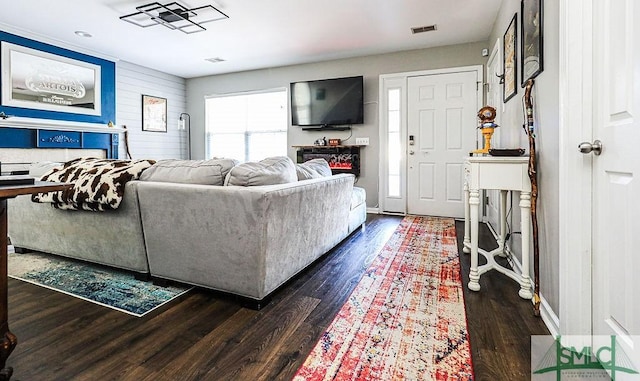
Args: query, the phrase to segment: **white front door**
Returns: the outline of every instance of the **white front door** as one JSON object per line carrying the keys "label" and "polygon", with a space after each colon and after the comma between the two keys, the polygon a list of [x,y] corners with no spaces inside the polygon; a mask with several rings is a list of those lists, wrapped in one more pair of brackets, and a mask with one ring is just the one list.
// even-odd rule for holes
{"label": "white front door", "polygon": [[593,175],[592,265],[593,333],[597,335],[617,335],[617,343],[634,365],[636,370],[640,371],[640,283],[640,199],[640,81],[640,20],[640,7],[636,0],[610,0],[606,1],[593,1],[594,29],[594,75],[594,119],[593,138],[601,141],[603,146],[601,155],[588,154],[584,160],[591,160]]}
{"label": "white front door", "polygon": [[408,82],[408,111],[407,122],[408,126],[407,153],[407,213],[412,214],[455,217],[460,218],[464,217],[463,198],[463,163],[469,152],[475,149],[478,105],[477,73],[469,71],[455,73],[409,77]]}

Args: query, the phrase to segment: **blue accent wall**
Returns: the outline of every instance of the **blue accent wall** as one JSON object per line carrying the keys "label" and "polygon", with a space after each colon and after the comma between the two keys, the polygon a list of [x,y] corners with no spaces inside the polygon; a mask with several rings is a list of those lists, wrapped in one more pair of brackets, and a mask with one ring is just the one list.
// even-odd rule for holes
{"label": "blue accent wall", "polygon": [[101,115],[86,115],[71,113],[15,107],[4,106],[0,105],[0,111],[8,115],[34,118],[82,122],[101,124],[106,124],[110,121],[116,123],[116,92],[115,63],[110,61],[91,56],[30,39],[0,31],[0,40],[57,55],[101,66]]}

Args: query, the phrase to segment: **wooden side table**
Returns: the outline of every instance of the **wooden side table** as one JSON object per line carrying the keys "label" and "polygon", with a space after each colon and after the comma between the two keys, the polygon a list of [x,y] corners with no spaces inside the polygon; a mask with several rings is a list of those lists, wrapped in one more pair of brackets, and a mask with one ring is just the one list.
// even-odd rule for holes
{"label": "wooden side table", "polygon": [[[471,254],[471,262],[468,288],[473,291],[480,291],[479,278],[486,272],[494,269],[520,283],[519,297],[530,300],[533,296],[531,289],[531,280],[529,274],[529,256],[531,201],[531,187],[528,175],[528,157],[498,157],[485,156],[468,158],[465,163],[465,183],[464,187],[465,201],[465,227],[463,252]],[[515,271],[499,265],[495,260],[496,255],[505,255],[506,224],[506,198],[508,191],[518,191],[520,195],[522,246],[522,270],[520,274]],[[480,189],[493,189],[500,190],[500,234],[497,249],[489,252],[478,248],[478,232],[480,196]],[[487,260],[486,264],[478,267],[478,254],[482,254]]]}
{"label": "wooden side table", "polygon": [[0,186],[0,381],[10,380],[13,370],[11,367],[6,368],[6,361],[14,349],[17,344],[17,338],[14,334],[10,332],[8,325],[8,297],[7,250],[8,243],[7,234],[8,229],[7,206],[7,200],[20,195],[28,195],[47,192],[64,190],[72,186],[72,184],[55,183],[36,181],[35,184]]}

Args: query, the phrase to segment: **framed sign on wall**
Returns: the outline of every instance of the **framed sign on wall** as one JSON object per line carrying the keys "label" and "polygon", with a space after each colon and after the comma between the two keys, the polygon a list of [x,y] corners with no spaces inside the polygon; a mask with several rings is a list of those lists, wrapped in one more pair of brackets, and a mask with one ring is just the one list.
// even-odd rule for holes
{"label": "framed sign on wall", "polygon": [[80,114],[101,116],[101,67],[98,65],[2,41],[1,45],[2,67],[2,106],[6,106]]}
{"label": "framed sign on wall", "polygon": [[142,95],[142,131],[167,132],[167,99],[148,95]]}
{"label": "framed sign on wall", "polygon": [[0,111],[10,116],[60,121],[60,125],[68,121],[106,125],[110,122],[116,122],[116,102],[115,85],[116,81],[115,62],[5,32],[0,30],[0,66],[1,72]]}
{"label": "framed sign on wall", "polygon": [[514,96],[517,94],[517,55],[516,51],[517,41],[517,12],[513,17],[503,37],[503,63],[504,73],[503,96],[503,102],[505,103]]}
{"label": "framed sign on wall", "polygon": [[526,81],[532,79],[539,75],[543,70],[543,0],[521,0],[521,8],[522,22],[521,33],[522,37],[521,52],[521,83],[524,88]]}

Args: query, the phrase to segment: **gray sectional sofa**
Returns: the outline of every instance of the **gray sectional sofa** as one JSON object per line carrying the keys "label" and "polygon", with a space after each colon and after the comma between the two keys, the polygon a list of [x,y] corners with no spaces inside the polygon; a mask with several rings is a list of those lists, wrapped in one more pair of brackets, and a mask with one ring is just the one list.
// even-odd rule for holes
{"label": "gray sectional sofa", "polygon": [[136,272],[143,276],[149,272],[138,198],[138,186],[141,181],[131,181],[125,185],[125,193],[118,210],[101,212],[63,210],[55,209],[51,205],[32,202],[30,196],[21,196],[8,200],[9,236],[13,245],[18,248],[44,252],[120,268]]}
{"label": "gray sectional sofa", "polygon": [[248,186],[229,184],[247,181],[255,183],[264,172],[241,165],[234,167],[224,177],[227,185],[198,184],[191,179],[174,181],[167,171],[157,173],[150,170],[149,175],[127,183],[122,204],[117,210],[101,212],[59,210],[47,205],[32,202],[29,197],[22,196],[9,201],[9,235],[14,246],[75,258],[134,271],[142,275],[149,274],[154,278],[177,281],[240,296],[260,307],[276,289],[334,247],[366,221],[365,190],[354,187],[354,176],[349,174],[313,176],[307,179],[290,181],[292,161],[287,167],[288,174],[276,184]]}

